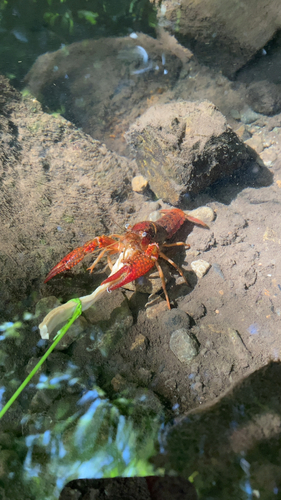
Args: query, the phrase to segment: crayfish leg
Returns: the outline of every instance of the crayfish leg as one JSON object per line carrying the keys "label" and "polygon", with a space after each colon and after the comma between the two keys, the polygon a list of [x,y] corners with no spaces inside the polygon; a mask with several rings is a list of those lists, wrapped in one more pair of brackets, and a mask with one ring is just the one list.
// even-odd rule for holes
{"label": "crayfish leg", "polygon": [[186,243],[182,242],[176,242],[174,243],[168,244],[164,243],[162,246],[162,247],[166,247],[167,249],[167,247],[180,246],[185,246],[186,248],[190,248],[190,245]]}
{"label": "crayfish leg", "polygon": [[158,261],[155,261],[155,264],[157,268],[161,281],[163,290],[165,295],[166,300],[169,310],[171,310],[171,307],[170,302],[166,288],[165,279],[162,269]]}
{"label": "crayfish leg", "polygon": [[101,252],[91,266],[86,269],[90,271],[90,273],[92,273],[94,269],[98,262],[102,259],[104,255],[108,250],[106,247],[105,249],[101,251]]}
{"label": "crayfish leg", "polygon": [[159,252],[159,256],[168,262],[175,268],[185,281],[188,286],[190,286],[190,285],[187,280],[184,274],[182,269],[171,259],[166,256],[166,255],[161,252]]}
{"label": "crayfish leg", "polygon": [[113,265],[112,260],[111,260],[109,255],[107,255],[107,262],[111,272],[113,268]]}

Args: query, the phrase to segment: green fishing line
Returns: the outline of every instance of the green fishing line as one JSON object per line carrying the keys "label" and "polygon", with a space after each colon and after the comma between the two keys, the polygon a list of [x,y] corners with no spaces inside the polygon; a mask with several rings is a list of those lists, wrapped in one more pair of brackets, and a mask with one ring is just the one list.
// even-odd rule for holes
{"label": "green fishing line", "polygon": [[82,305],[80,299],[76,298],[69,301],[70,302],[74,302],[77,304],[72,316],[64,326],[59,331],[55,337],[52,344],[33,369],[20,386],[17,390],[5,405],[0,412],[0,420],[6,412],[29,382],[49,355],[54,349],[56,345],[57,345],[73,323],[82,313]]}

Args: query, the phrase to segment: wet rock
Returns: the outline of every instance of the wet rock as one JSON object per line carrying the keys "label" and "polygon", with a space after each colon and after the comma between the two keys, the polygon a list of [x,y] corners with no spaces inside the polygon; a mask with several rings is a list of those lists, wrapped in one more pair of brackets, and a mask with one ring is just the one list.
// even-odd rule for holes
{"label": "wet rock", "polygon": [[199,349],[198,343],[196,341],[188,332],[184,327],[173,332],[170,339],[170,348],[175,355],[181,363],[187,363],[197,356]]}
{"label": "wet rock", "polygon": [[[231,485],[231,498],[240,498],[241,482],[245,480],[245,468],[249,471],[253,449],[255,454],[255,462],[258,466],[255,471],[254,487],[265,494],[268,498],[272,497],[272,487],[276,477],[280,478],[281,462],[278,452],[280,448],[280,423],[281,366],[279,361],[270,363],[244,378],[220,398],[191,411],[168,431],[166,450],[168,458],[166,465],[166,471],[172,470],[185,477],[189,477],[191,471],[198,471],[202,480],[202,493],[204,498],[215,498],[221,500],[229,497],[229,489]],[[237,469],[237,458],[243,454],[243,460]],[[220,478],[227,478],[224,482]],[[265,467],[268,472],[264,474]]]}
{"label": "wet rock", "polygon": [[[60,351],[67,349],[75,340],[83,335],[85,335],[89,326],[88,323],[85,318],[80,316],[75,321],[70,327],[57,345],[56,344],[55,350]],[[54,333],[50,336],[50,340],[52,340],[54,336],[55,336],[57,332],[52,332]]]}
{"label": "wet rock", "polygon": [[190,264],[192,269],[195,273],[198,278],[200,279],[207,273],[211,266],[211,264],[201,259],[200,260],[194,261]]}
{"label": "wet rock", "polygon": [[246,140],[245,143],[250,147],[255,150],[258,154],[262,152],[264,148],[263,143],[262,137],[261,136],[256,134],[252,137]]}
{"label": "wet rock", "polygon": [[126,137],[135,155],[139,170],[149,181],[150,186],[157,196],[174,205],[178,204],[182,196],[187,193],[197,194],[215,181],[230,174],[235,170],[241,168],[252,158],[248,150],[229,126],[221,113],[209,102],[179,102],[153,106],[142,115],[131,127]]}
{"label": "wet rock", "polygon": [[175,2],[168,0],[158,1],[159,6],[158,15],[160,24],[170,31],[180,35],[181,43],[187,42],[187,46],[192,46],[197,57],[205,64],[210,64],[227,75],[233,76],[236,71],[243,66],[261,49],[269,42],[281,26],[281,20],[280,5],[278,0],[267,1],[263,0],[248,0],[242,5],[239,0],[234,0],[230,3],[220,0],[214,0],[206,5],[205,0],[182,0]]}
{"label": "wet rock", "polygon": [[247,99],[248,103],[255,112],[267,115],[273,115],[278,113],[281,109],[281,86],[273,83],[267,80],[261,80],[263,81],[252,82],[248,87],[247,95]]}
{"label": "wet rock", "polygon": [[[251,134],[247,129],[245,125],[243,124],[237,129],[235,131],[237,135],[241,140],[245,141],[251,138]],[[240,117],[239,118],[240,120]]]}
{"label": "wet rock", "polygon": [[162,300],[161,298],[157,298],[158,302],[154,303],[154,300],[152,298],[152,304],[148,302],[146,311],[146,315],[148,319],[154,319],[162,316],[163,312],[167,312],[169,311],[168,306],[166,300]]}
{"label": "wet rock", "polygon": [[206,308],[204,304],[190,301],[192,302],[190,302],[185,303],[184,301],[183,303],[179,305],[180,309],[183,310],[189,315],[196,321],[205,316],[206,312]]}
{"label": "wet rock", "polygon": [[148,385],[152,378],[152,373],[151,371],[146,369],[142,367],[138,370],[137,374],[138,378],[142,384]]}
{"label": "wet rock", "polygon": [[92,324],[99,324],[105,322],[110,322],[117,315],[127,316],[131,316],[131,312],[129,307],[128,302],[124,294],[120,288],[111,293],[108,293],[101,297],[99,301],[84,312],[85,318]]}
{"label": "wet rock", "polygon": [[163,330],[169,333],[175,332],[175,330],[184,329],[188,330],[190,327],[190,319],[188,315],[183,311],[179,309],[171,309],[173,310],[166,311],[161,314],[160,319],[160,323]]}
{"label": "wet rock", "polygon": [[32,399],[30,405],[30,409],[32,413],[42,412],[49,408],[53,401],[58,398],[61,394],[61,390],[59,389],[41,389],[36,391],[36,393]]}
{"label": "wet rock", "polygon": [[236,120],[239,120],[240,122],[240,113],[239,111],[235,109],[231,109],[230,111],[230,115]]}
{"label": "wet rock", "polygon": [[[25,370],[29,375],[31,372],[40,360],[42,358],[38,358],[32,357],[28,362],[25,368]],[[43,368],[41,365],[34,376],[33,375],[32,381],[35,385],[38,382],[40,375],[41,372],[42,374]]]}
{"label": "wet rock", "polygon": [[241,364],[241,366],[245,368],[245,367],[249,366],[252,357],[246,346],[243,341],[238,331],[231,328],[227,328],[227,333],[235,349],[235,353]]}
{"label": "wet rock", "polygon": [[[81,492],[75,489],[68,487],[64,487],[64,488],[61,493],[60,498],[60,500],[78,500],[81,498],[82,494]],[[98,499],[99,490],[91,489],[90,492],[90,500],[93,500]]]}
{"label": "wet rock", "polygon": [[49,372],[52,373],[58,372],[62,372],[66,371],[68,363],[69,363],[71,358],[67,354],[60,352],[52,352],[48,357],[46,361],[47,367]]}
{"label": "wet rock", "polygon": [[54,296],[50,296],[42,298],[38,301],[35,307],[35,317],[38,323],[39,324],[48,313],[48,312],[57,307],[61,305],[61,302]]}
{"label": "wet rock", "polygon": [[157,415],[161,414],[163,411],[163,407],[160,401],[156,395],[152,390],[140,388],[137,388],[134,394],[134,401],[137,407],[139,406],[141,412],[146,411],[155,413]]}
{"label": "wet rock", "polygon": [[260,154],[260,156],[265,166],[268,167],[272,166],[272,164],[276,161],[277,157],[277,152],[271,147],[267,148]]}
{"label": "wet rock", "polygon": [[84,312],[87,321],[92,325],[89,329],[90,333],[86,337],[82,343],[77,342],[73,348],[73,357],[80,363],[82,362],[85,349],[89,352],[96,349],[100,350],[104,354],[108,353],[113,346],[115,347],[122,339],[127,330],[133,325],[133,317],[126,298],[120,290],[116,290],[111,294],[106,294],[95,304]]}
{"label": "wet rock", "polygon": [[77,394],[72,395],[66,395],[62,398],[55,400],[50,407],[47,412],[47,416],[51,418],[54,421],[65,421],[68,417],[73,416],[74,411],[77,407]]}
{"label": "wet rock", "polygon": [[242,113],[241,114],[241,121],[245,124],[250,124],[254,122],[260,118],[261,116],[261,115],[257,113],[250,108],[248,108]]}
{"label": "wet rock", "polygon": [[15,451],[11,450],[5,450],[1,449],[0,460],[0,479],[3,480],[13,471],[15,470],[15,468],[19,466],[19,462],[17,453]]}

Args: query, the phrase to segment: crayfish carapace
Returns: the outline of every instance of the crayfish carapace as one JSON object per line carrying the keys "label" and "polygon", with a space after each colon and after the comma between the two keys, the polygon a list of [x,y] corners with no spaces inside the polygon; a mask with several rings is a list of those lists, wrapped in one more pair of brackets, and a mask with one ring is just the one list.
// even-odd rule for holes
{"label": "crayfish carapace", "polygon": [[207,228],[209,227],[203,222],[187,214],[180,209],[175,208],[161,210],[164,215],[157,222],[145,221],[138,223],[131,227],[129,227],[124,235],[113,234],[109,236],[102,235],[94,238],[86,243],[81,247],[76,248],[67,255],[55,266],[51,270],[45,279],[45,283],[58,274],[66,270],[70,269],[77,264],[88,254],[92,253],[98,249],[100,253],[94,262],[88,269],[92,272],[97,263],[101,260],[103,256],[107,255],[109,267],[112,269],[112,264],[110,258],[111,255],[123,252],[122,267],[116,272],[103,281],[102,285],[108,284],[108,291],[112,291],[122,286],[139,278],[156,266],[160,276],[163,288],[169,309],[170,309],[170,303],[165,284],[164,276],[160,265],[158,261],[159,257],[167,261],[174,266],[184,279],[186,280],[181,269],[169,258],[162,252],[163,248],[174,246],[190,246],[183,242],[171,243],[167,243],[187,220]]}

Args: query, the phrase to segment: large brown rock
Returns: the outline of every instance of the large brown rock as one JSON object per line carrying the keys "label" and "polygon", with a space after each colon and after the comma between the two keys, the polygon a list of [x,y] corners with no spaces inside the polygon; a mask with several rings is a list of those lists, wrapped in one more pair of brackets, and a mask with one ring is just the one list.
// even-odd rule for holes
{"label": "large brown rock", "polygon": [[279,0],[248,0],[244,2],[237,0],[228,1],[224,0],[163,0],[159,9],[159,15],[161,24],[166,26],[169,30],[180,35],[183,44],[184,37],[196,54],[201,56],[204,62],[219,66],[225,74],[232,75],[248,61],[271,40],[273,36],[281,26],[281,5]]}
{"label": "large brown rock", "polygon": [[157,196],[167,202],[177,205],[185,193],[197,194],[215,181],[230,174],[235,170],[241,168],[244,164],[252,159],[247,148],[228,125],[225,118],[215,107],[212,103],[206,101],[201,103],[193,102],[177,102],[152,107],[141,116],[130,129],[127,135],[127,139],[135,153],[140,172],[149,179],[150,186]]}

